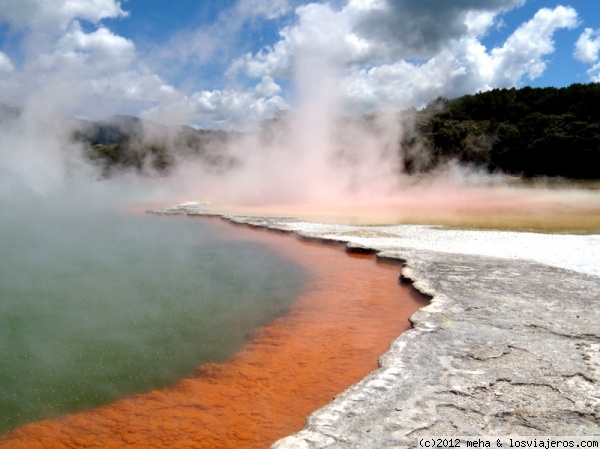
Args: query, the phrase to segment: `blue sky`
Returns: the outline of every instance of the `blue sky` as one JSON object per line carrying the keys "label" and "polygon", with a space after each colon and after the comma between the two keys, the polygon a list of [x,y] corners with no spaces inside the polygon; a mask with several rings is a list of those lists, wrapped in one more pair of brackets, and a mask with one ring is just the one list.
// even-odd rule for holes
{"label": "blue sky", "polygon": [[585,83],[591,80],[586,71],[590,68],[589,64],[582,63],[573,57],[575,45],[583,29],[590,27],[596,30],[600,29],[600,2],[587,0],[556,1],[540,0],[530,0],[522,6],[514,9],[501,16],[507,26],[498,32],[490,33],[489,37],[483,40],[486,45],[493,46],[500,45],[515,28],[526,21],[531,19],[540,8],[552,8],[558,5],[572,6],[578,13],[579,25],[572,30],[559,30],[555,36],[555,52],[547,57],[548,65],[547,70],[538,78],[532,80],[524,79],[518,85],[528,85],[536,87],[545,87],[549,86],[562,87],[575,83]]}
{"label": "blue sky", "polygon": [[451,97],[498,87],[563,86],[578,82],[600,81],[600,2],[593,0],[422,0],[359,0],[320,2],[293,0],[180,0],[172,3],[161,0],[4,0],[0,6],[0,101],[26,107],[35,105],[39,113],[67,113],[93,119],[117,113],[139,115],[165,123],[186,123],[202,127],[242,127],[277,115],[280,111],[328,101],[323,106],[342,114],[358,114],[380,109],[401,109],[412,106],[421,107],[437,96]]}

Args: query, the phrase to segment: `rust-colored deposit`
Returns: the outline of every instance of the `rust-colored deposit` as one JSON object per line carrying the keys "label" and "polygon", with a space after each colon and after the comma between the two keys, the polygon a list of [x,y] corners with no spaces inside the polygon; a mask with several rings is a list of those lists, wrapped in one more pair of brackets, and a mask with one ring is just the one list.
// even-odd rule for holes
{"label": "rust-colored deposit", "polygon": [[348,255],[338,246],[302,241],[289,235],[222,224],[223,238],[243,238],[271,243],[283,256],[292,258],[310,269],[310,283],[304,294],[291,305],[288,313],[256,332],[241,351],[224,364],[208,364],[200,366],[193,377],[185,379],[164,390],[135,395],[91,411],[26,425],[0,437],[0,448],[19,449],[84,448],[265,448],[278,439],[301,429],[308,414],[332,400],[334,396],[376,369],[378,356],[386,351],[391,341],[410,326],[407,319],[425,301],[408,287],[398,284],[399,265],[377,263],[372,255],[356,254]]}

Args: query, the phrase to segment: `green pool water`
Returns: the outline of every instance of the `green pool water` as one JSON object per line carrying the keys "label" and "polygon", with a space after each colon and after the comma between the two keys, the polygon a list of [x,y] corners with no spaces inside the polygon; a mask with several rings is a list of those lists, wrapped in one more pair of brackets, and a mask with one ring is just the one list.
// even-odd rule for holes
{"label": "green pool water", "polygon": [[223,361],[241,347],[251,331],[283,313],[286,307],[301,291],[306,276],[301,268],[276,256],[272,250],[259,244],[230,240],[206,220],[188,218],[125,214],[112,211],[63,207],[56,209],[50,205],[20,206],[0,204],[0,386],[0,434],[27,422],[94,407],[133,393],[164,387],[187,375],[200,363]]}

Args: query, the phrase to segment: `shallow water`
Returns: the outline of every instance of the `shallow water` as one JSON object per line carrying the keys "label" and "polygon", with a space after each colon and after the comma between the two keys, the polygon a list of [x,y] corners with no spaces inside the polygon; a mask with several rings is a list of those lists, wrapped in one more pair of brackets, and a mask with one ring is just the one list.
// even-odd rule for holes
{"label": "shallow water", "polygon": [[14,204],[2,204],[0,219],[0,378],[0,433],[27,422],[93,407],[113,401],[128,394],[164,387],[187,375],[202,362],[222,362],[241,348],[249,333],[283,313],[291,302],[302,290],[307,274],[298,265],[281,257],[260,243],[227,239],[227,233],[205,221],[173,217],[141,216],[87,207],[83,209],[39,203],[33,207]]}

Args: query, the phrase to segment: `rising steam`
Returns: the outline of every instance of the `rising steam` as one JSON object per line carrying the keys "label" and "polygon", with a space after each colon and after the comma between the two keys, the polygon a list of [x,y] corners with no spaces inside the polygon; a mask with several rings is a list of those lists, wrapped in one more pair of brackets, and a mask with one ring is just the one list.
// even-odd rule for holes
{"label": "rising steam", "polygon": [[[426,147],[415,112],[384,109],[365,115],[352,114],[340,81],[346,75],[347,65],[330,41],[344,38],[344,33],[323,32],[329,8],[317,10],[321,26],[294,38],[295,50],[291,72],[293,87],[290,109],[257,126],[253,123],[243,124],[240,131],[230,131],[197,145],[197,132],[188,127],[168,127],[146,121],[135,122],[140,128],[126,148],[135,163],[136,171],[112,171],[86,160],[86,146],[72,136],[83,126],[81,121],[62,115],[62,99],[70,104],[90,104],[90,95],[74,80],[59,73],[43,88],[31,89],[20,114],[5,108],[0,118],[0,201],[28,198],[75,197],[80,204],[174,203],[181,200],[201,199],[241,206],[282,209],[287,205],[302,205],[321,212],[335,206],[349,210],[365,209],[371,215],[375,206],[403,212],[402,221],[407,217],[418,222],[423,213],[446,211],[459,214],[465,211],[491,211],[494,207],[531,208],[539,202],[531,191],[515,189],[501,174],[491,176],[483,170],[451,161],[432,170],[432,149]],[[473,153],[486,149],[492,142],[484,136],[472,137],[466,144]],[[185,116],[185,110],[165,110],[163,116],[168,123]],[[543,203],[549,203],[548,195],[541,195]],[[89,110],[87,116],[95,116],[99,111]],[[55,90],[51,84],[62,79]],[[170,167],[157,175],[163,165]],[[428,175],[415,175],[427,169]]]}

